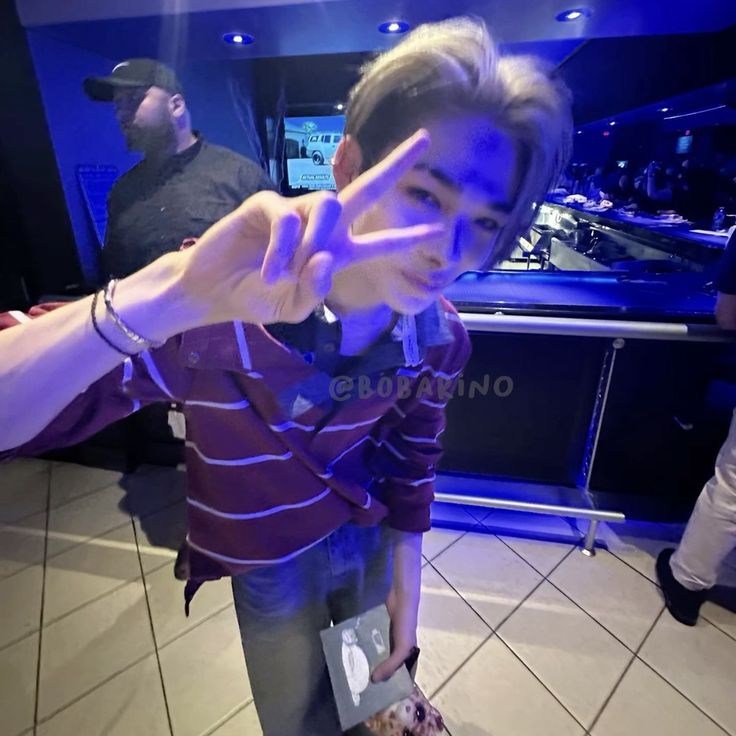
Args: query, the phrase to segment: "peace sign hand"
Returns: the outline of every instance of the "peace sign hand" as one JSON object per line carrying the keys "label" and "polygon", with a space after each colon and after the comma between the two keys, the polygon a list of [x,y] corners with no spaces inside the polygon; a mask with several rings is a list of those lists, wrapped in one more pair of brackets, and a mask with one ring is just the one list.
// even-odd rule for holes
{"label": "peace sign hand", "polygon": [[238,320],[252,323],[301,322],[323,300],[330,288],[333,275],[342,269],[368,259],[411,248],[424,241],[442,234],[442,226],[432,224],[385,230],[358,236],[350,235],[351,224],[395,185],[429,147],[430,141],[426,131],[420,130],[376,165],[359,176],[338,195],[322,192],[289,199],[272,192],[260,192],[246,200],[239,208],[209,229],[193,247],[181,255],[186,259],[181,282],[188,299],[199,306],[204,316],[202,324]]}

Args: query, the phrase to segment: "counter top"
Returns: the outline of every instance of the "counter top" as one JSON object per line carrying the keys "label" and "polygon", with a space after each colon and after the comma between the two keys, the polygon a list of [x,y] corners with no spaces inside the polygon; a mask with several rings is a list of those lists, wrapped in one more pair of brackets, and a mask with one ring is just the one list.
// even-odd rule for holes
{"label": "counter top", "polygon": [[727,237],[696,232],[689,225],[666,225],[652,216],[637,215],[633,216],[626,215],[614,208],[604,212],[598,212],[587,210],[581,205],[563,203],[564,196],[551,195],[544,203],[549,206],[572,213],[576,216],[605,227],[609,227],[633,235],[660,242],[676,240],[710,250],[715,257],[719,257],[726,245]]}

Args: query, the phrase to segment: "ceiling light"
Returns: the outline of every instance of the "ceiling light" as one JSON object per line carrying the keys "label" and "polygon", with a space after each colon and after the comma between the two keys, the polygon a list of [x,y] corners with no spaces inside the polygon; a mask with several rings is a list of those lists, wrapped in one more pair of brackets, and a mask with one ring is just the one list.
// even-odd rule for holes
{"label": "ceiling light", "polygon": [[335,109],[339,111],[345,110],[344,109],[344,105],[343,103],[339,103],[335,105]]}
{"label": "ceiling light", "polygon": [[609,124],[609,126],[615,126],[617,124],[616,121],[610,121]]}
{"label": "ceiling light", "polygon": [[401,34],[407,32],[410,27],[408,23],[403,21],[398,21],[388,21],[383,23],[378,26],[378,30],[382,33],[389,34]]}
{"label": "ceiling light", "polygon": [[229,44],[241,46],[252,44],[255,40],[253,36],[249,34],[241,32],[231,32],[223,35],[223,41]]}
{"label": "ceiling light", "polygon": [[658,109],[658,112],[665,113],[670,111],[672,109],[668,107],[663,107]]}
{"label": "ceiling light", "polygon": [[563,11],[556,16],[556,20],[560,22],[573,22],[591,16],[592,12],[589,8],[583,7],[575,8]]}

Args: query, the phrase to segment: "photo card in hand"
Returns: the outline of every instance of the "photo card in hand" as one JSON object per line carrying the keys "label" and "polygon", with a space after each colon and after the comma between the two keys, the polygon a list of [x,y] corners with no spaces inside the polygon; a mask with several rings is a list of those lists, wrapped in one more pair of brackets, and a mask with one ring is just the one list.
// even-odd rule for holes
{"label": "photo card in hand", "polygon": [[378,712],[412,694],[413,684],[406,667],[402,666],[389,680],[383,683],[372,683],[369,676],[377,666],[390,655],[389,637],[390,619],[386,605],[381,605],[358,616],[354,617],[321,632],[321,637],[338,711],[341,727],[346,730],[366,720]]}

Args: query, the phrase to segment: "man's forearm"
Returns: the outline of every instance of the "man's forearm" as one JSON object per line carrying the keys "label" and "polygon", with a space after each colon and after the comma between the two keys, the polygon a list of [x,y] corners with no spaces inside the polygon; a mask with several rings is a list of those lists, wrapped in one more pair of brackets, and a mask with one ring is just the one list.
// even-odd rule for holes
{"label": "man's forearm", "polygon": [[[0,450],[16,447],[33,438],[78,395],[124,360],[124,356],[105,344],[93,328],[90,316],[92,297],[87,297],[27,323],[0,332]],[[178,290],[179,254],[171,254],[159,259],[148,267],[119,283],[115,291],[114,306],[125,322],[148,339],[159,341],[196,325],[196,317],[185,304]],[[115,343],[130,349],[125,340],[108,321],[103,321],[100,328]],[[104,316],[104,309],[100,307],[96,314]]]}
{"label": "man's forearm", "polygon": [[406,532],[394,531],[394,541],[393,580],[392,587],[395,594],[403,597],[407,601],[412,601],[416,610],[418,607],[421,585],[422,551],[422,542],[423,534]]}

